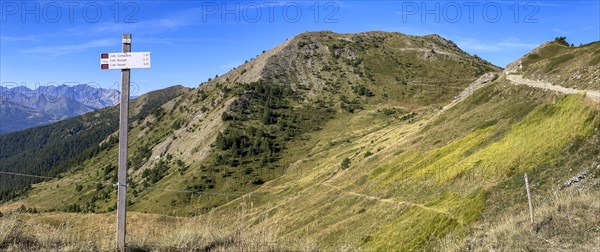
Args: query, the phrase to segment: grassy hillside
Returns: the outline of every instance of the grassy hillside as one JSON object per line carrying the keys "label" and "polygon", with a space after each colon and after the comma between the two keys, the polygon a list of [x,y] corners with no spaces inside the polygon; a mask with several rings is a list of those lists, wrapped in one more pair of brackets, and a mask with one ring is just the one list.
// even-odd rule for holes
{"label": "grassy hillside", "polygon": [[[522,236],[523,225],[504,221],[524,219],[527,204],[523,183],[523,172],[529,173],[535,202],[544,202],[537,222],[540,232],[549,232],[553,201],[542,201],[554,195],[569,195],[578,184],[556,193],[564,182],[581,172],[586,172],[586,187],[579,202],[587,202],[599,188],[600,156],[600,119],[598,105],[578,95],[566,96],[524,86],[515,86],[501,76],[452,107],[440,110],[479,76],[488,71],[499,73],[499,69],[480,59],[464,53],[451,42],[435,35],[419,37],[379,32],[348,34],[319,32],[300,34],[226,74],[208,82],[191,92],[170,101],[147,117],[133,125],[130,133],[129,210],[133,211],[129,224],[130,244],[134,248],[160,250],[229,250],[239,248],[262,250],[461,250],[486,248],[525,249],[551,248],[551,244],[568,237],[544,234],[551,243],[536,243],[529,236],[522,239],[532,242],[495,248],[494,237]],[[80,167],[63,174],[65,178],[38,183],[27,196],[0,206],[0,211],[20,213],[9,217],[64,234],[64,238],[32,236],[34,249],[52,247],[58,240],[77,248],[111,248],[115,192],[111,184],[115,182],[117,148],[113,146],[84,161]],[[569,203],[565,213],[582,213],[585,203]],[[581,226],[581,220],[566,221],[557,217],[565,230]],[[594,234],[561,242],[593,243]],[[27,247],[6,237],[0,246]],[[598,220],[586,217],[592,233]],[[93,235],[99,234],[98,242],[84,243]],[[506,226],[518,225],[513,233],[507,234]],[[31,206],[44,213],[28,213]],[[18,225],[5,218],[3,225]],[[565,202],[563,196],[556,196],[556,202]],[[80,218],[92,220],[78,224]]]}
{"label": "grassy hillside", "polygon": [[[548,189],[555,188],[567,179],[583,169],[588,169],[597,157],[598,112],[580,97],[560,97],[544,94],[536,90],[512,86],[501,80],[493,85],[478,91],[474,97],[429,122],[431,126],[422,127],[397,120],[385,123],[374,120],[375,110],[338,123],[330,122],[332,129],[345,122],[350,122],[349,132],[324,134],[327,128],[318,135],[318,139],[334,145],[308,144],[310,151],[299,161],[296,169],[244,199],[237,200],[218,210],[225,218],[241,204],[252,207],[244,214],[248,229],[263,228],[280,229],[282,235],[291,239],[302,238],[316,240],[324,249],[338,249],[346,246],[368,250],[417,249],[431,246],[438,238],[450,234],[462,236],[467,227],[477,224],[484,215],[489,221],[506,210],[525,209],[527,200],[523,196],[522,174],[526,170],[535,180],[534,192],[540,199]],[[350,160],[349,168],[344,169],[341,164],[347,156]],[[240,225],[239,219],[232,219],[232,225]],[[455,135],[438,133],[454,131],[460,132]],[[415,123],[426,125],[426,117]],[[388,123],[394,126],[377,128]],[[554,137],[542,137],[547,133]]]}
{"label": "grassy hillside", "polygon": [[[529,88],[511,85],[501,80],[476,92],[474,96],[438,116],[421,116],[410,122],[399,116],[388,116],[374,108],[331,120],[319,131],[311,133],[306,143],[291,147],[288,157],[296,162],[281,176],[264,184],[253,192],[217,208],[209,214],[181,221],[195,223],[193,227],[174,227],[180,243],[170,239],[161,231],[149,234],[150,240],[140,240],[148,225],[163,226],[162,222],[148,215],[137,217],[130,223],[131,244],[151,248],[167,248],[171,246],[187,246],[182,239],[194,235],[202,237],[205,225],[222,229],[222,239],[244,240],[236,235],[268,231],[269,236],[260,240],[264,246],[275,240],[293,247],[307,242],[321,249],[361,248],[367,250],[409,249],[524,248],[552,247],[550,243],[540,245],[527,235],[528,225],[515,220],[528,218],[521,172],[529,172],[538,216],[537,226],[544,232],[550,232],[548,218],[558,220],[551,207],[546,206],[548,199],[557,199],[564,203],[570,188],[554,197],[554,192],[569,178],[584,170],[598,175],[599,169],[591,164],[598,161],[599,124],[598,111],[580,96],[557,96]],[[565,215],[582,211],[600,186],[600,181],[591,177],[586,183],[587,188],[575,204],[561,203]],[[591,217],[562,224],[563,230],[577,229],[586,220],[592,232],[598,220]],[[511,234],[527,242],[499,247],[491,239],[507,239]],[[84,218],[105,218],[107,233],[112,227],[109,215],[90,215]],[[594,233],[578,239],[584,249],[594,238]],[[506,225],[514,225],[525,233],[507,233]],[[33,214],[25,219],[36,222],[48,214]],[[350,161],[348,167],[343,169],[342,162],[347,157]],[[209,197],[227,197],[219,195],[202,195],[199,200]],[[85,230],[98,228],[94,225],[81,227]],[[341,125],[348,125],[346,131],[338,131]],[[488,240],[477,238],[483,232]],[[137,218],[144,218],[147,222],[139,223]],[[112,236],[106,234],[108,246]],[[547,133],[554,137],[538,136]],[[208,224],[217,219],[219,224]],[[26,205],[35,205],[35,199]],[[557,238],[543,234],[549,239]],[[562,243],[574,241],[566,239]]]}
{"label": "grassy hillside", "polygon": [[[0,119],[4,120],[0,126],[0,134],[5,134],[9,132],[13,132],[28,127],[42,125],[52,121],[52,117],[46,114],[40,113],[38,110],[3,100],[1,100],[0,103],[1,108],[0,113]],[[5,121],[10,118],[12,122],[9,124]]]}
{"label": "grassy hillside", "polygon": [[557,40],[543,44],[517,61],[515,67],[521,66],[520,72],[527,78],[547,81],[561,86],[581,89],[600,90],[600,52],[600,42],[594,42],[578,46],[570,46],[562,40],[558,39]]}
{"label": "grassy hillside", "polygon": [[[76,117],[58,122],[54,124],[25,130],[0,136],[0,172],[13,172],[45,176],[56,176],[67,171],[80,168],[80,163],[92,157],[101,151],[116,146],[118,139],[113,134],[118,127],[118,106],[99,110]],[[164,103],[188,91],[183,86],[176,86],[146,94],[133,101],[131,106],[132,110],[131,119],[134,123],[146,117]],[[0,178],[0,202],[22,194],[29,190],[30,184],[41,181],[39,178],[3,175]]]}
{"label": "grassy hillside", "polygon": [[[226,74],[204,84],[195,91],[172,100],[150,115],[134,123],[130,135],[131,210],[171,214],[199,214],[226,203],[233,199],[224,197],[205,197],[167,192],[162,188],[191,191],[200,194],[223,194],[242,195],[285,173],[290,163],[295,162],[303,152],[293,153],[288,151],[308,142],[313,132],[319,132],[328,121],[337,121],[367,110],[377,110],[385,117],[402,117],[408,121],[420,114],[430,113],[447,103],[481,74],[498,69],[482,60],[462,52],[455,44],[436,35],[418,37],[395,33],[374,32],[354,34],[335,34],[328,31],[301,34]],[[81,182],[64,187],[59,180],[40,184],[27,200],[38,203],[40,209],[51,210],[101,212],[113,210],[115,193],[110,185],[116,180],[116,144],[100,151],[82,163],[81,169],[73,169],[66,176]]]}

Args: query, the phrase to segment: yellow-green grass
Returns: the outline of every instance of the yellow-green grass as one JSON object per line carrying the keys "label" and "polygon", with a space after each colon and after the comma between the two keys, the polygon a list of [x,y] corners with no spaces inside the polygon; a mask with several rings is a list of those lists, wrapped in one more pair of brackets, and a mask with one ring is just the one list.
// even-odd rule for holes
{"label": "yellow-green grass", "polygon": [[[412,249],[427,249],[431,242],[451,234],[461,237],[486,209],[507,199],[501,195],[489,196],[491,190],[504,190],[505,194],[521,189],[518,184],[500,187],[508,178],[526,171],[536,171],[540,165],[555,162],[567,145],[577,139],[584,139],[593,134],[595,110],[587,106],[581,96],[560,97],[552,95],[540,96],[533,90],[525,88],[498,86],[479,91],[500,97],[518,94],[518,99],[526,99],[533,92],[535,106],[530,108],[523,105],[525,112],[512,108],[494,110],[514,101],[506,98],[499,106],[495,101],[476,100],[466,101],[441,115],[450,116],[443,122],[423,130],[430,114],[419,115],[414,123],[403,121],[397,116],[383,116],[373,106],[357,113],[340,115],[323,125],[323,130],[309,134],[305,139],[290,146],[281,162],[289,164],[285,175],[268,182],[247,196],[238,198],[215,209],[211,215],[200,215],[198,219],[211,218],[219,220],[218,227],[229,230],[241,229],[244,233],[259,230],[275,230],[281,241],[311,240],[327,251],[348,248],[363,248],[367,250]],[[153,192],[146,204],[160,214],[164,205],[183,194],[170,192]],[[426,137],[435,137],[447,127],[460,128],[462,133],[433,145]],[[158,186],[175,187],[185,178],[173,173]],[[189,212],[202,213],[196,203],[182,207]],[[344,158],[352,160],[346,170],[339,166]],[[495,114],[496,123],[485,123],[491,119],[480,114]],[[521,149],[518,145],[539,149],[542,153]],[[475,121],[467,121],[462,117],[452,117],[459,112]],[[545,131],[559,136],[553,138],[545,138]],[[442,170],[441,177],[438,168],[453,167],[450,171]],[[194,202],[203,201],[205,196],[194,198]],[[164,214],[178,214],[165,209]],[[149,247],[160,246],[147,243]],[[506,160],[506,164],[496,164]]]}
{"label": "yellow-green grass", "polygon": [[[443,236],[448,231],[476,220],[482,210],[486,200],[485,191],[505,178],[535,170],[543,165],[555,163],[563,153],[564,147],[578,139],[586,139],[594,133],[594,120],[598,112],[587,105],[580,95],[561,97],[555,104],[543,104],[536,107],[520,121],[515,123],[499,138],[493,134],[495,125],[479,129],[443,147],[421,153],[415,152],[404,153],[372,171],[369,177],[370,185],[377,190],[372,190],[392,199],[422,202],[434,211],[428,211],[424,208],[413,207],[407,216],[400,216],[398,221],[379,231],[373,240],[365,244],[365,248],[376,249],[391,249],[399,246],[408,250],[417,248],[435,237],[425,237],[421,234]],[[464,204],[459,203],[473,194],[479,195],[478,201],[467,200]],[[423,220],[415,224],[412,217],[417,217]],[[451,216],[445,216],[439,212],[452,212]],[[445,203],[438,204],[441,198],[448,199]],[[414,230],[425,230],[422,234]],[[454,196],[448,198],[448,193]],[[415,226],[419,227],[414,229],[409,228]]]}
{"label": "yellow-green grass", "polygon": [[451,193],[445,195],[424,205],[413,205],[410,210],[397,217],[395,221],[383,227],[372,235],[361,247],[367,250],[415,250],[422,249],[430,240],[442,237],[455,229],[464,227],[473,221],[479,218],[480,211],[484,208],[485,202],[485,193],[480,191],[463,198],[457,194]]}
{"label": "yellow-green grass", "polygon": [[[439,183],[445,183],[463,173],[468,172],[472,169],[480,169],[479,174],[485,177],[499,176],[517,174],[532,170],[543,164],[552,162],[560,155],[560,151],[571,141],[581,137],[585,138],[590,136],[593,132],[593,127],[588,123],[595,112],[585,107],[581,97],[577,96],[563,98],[555,104],[545,104],[536,108],[521,121],[512,126],[502,139],[486,146],[480,146],[492,136],[493,126],[483,129],[477,130],[473,133],[440,149],[435,150],[424,155],[415,165],[425,167],[418,170],[416,174],[416,178],[427,178],[434,174]],[[441,169],[444,174],[439,174]]]}
{"label": "yellow-green grass", "polygon": [[[212,218],[221,220],[215,227],[221,228],[244,227],[243,233],[255,230],[276,230],[279,243],[308,239],[324,249],[363,248],[367,250],[410,249],[422,249],[428,247],[430,243],[450,233],[462,233],[473,221],[478,219],[487,199],[485,186],[480,184],[475,189],[462,191],[453,186],[448,186],[454,190],[439,189],[439,193],[428,195],[427,189],[414,197],[404,195],[420,191],[394,192],[391,199],[368,197],[377,195],[376,190],[361,189],[374,181],[369,179],[365,182],[364,175],[370,173],[368,164],[395,157],[393,143],[402,140],[404,131],[418,125],[400,124],[392,130],[388,127],[378,128],[368,123],[372,118],[370,113],[358,114],[348,131],[326,131],[318,133],[324,138],[311,138],[303,148],[308,149],[311,156],[300,162],[297,168],[304,171],[300,173],[290,173],[274,181],[268,183],[254,194],[269,193],[268,199],[264,197],[248,197],[243,200],[237,200],[216,211]],[[132,223],[132,237],[136,237],[132,243],[147,248],[171,247],[164,241],[173,238],[164,238],[164,230],[138,237],[142,232]],[[344,156],[352,156],[352,166],[347,170],[340,170],[330,180],[322,181],[330,174],[339,169],[339,164]],[[412,181],[403,181],[421,186],[427,183],[434,185],[445,182],[415,176]],[[489,135],[494,126],[478,130],[464,138],[473,139],[477,136]],[[580,99],[576,97],[563,100],[555,105],[563,109],[572,101],[575,108],[580,104],[569,99]],[[332,148],[326,144],[319,145],[318,139],[342,140]],[[375,155],[364,158],[365,149],[374,149]],[[372,128],[371,133],[355,135],[361,129]],[[336,127],[344,124],[345,120],[334,121],[329,126]],[[412,152],[404,155],[416,160],[420,157]],[[420,198],[420,200],[402,202],[402,198]],[[110,245],[112,235],[108,231],[106,244]],[[478,145],[461,139],[454,142],[470,143],[473,147]],[[114,217],[110,214],[105,216],[108,222]],[[340,184],[339,189],[328,185]],[[107,230],[111,231],[112,225],[107,224]],[[379,152],[375,151],[380,147],[385,147]],[[352,178],[363,178],[361,182]],[[194,222],[200,226],[203,222]],[[147,218],[148,223],[154,222]]]}
{"label": "yellow-green grass", "polygon": [[[364,111],[349,118],[341,117],[329,122],[322,131],[312,134],[310,139],[290,151],[298,150],[296,158],[291,158],[288,173],[258,189],[255,195],[270,194],[268,200],[248,198],[234,201],[216,210],[224,214],[224,222],[239,223],[240,219],[227,217],[226,210],[230,212],[243,202],[248,208],[246,214],[250,227],[279,227],[283,236],[293,239],[307,237],[315,240],[325,249],[355,248],[380,249],[392,249],[400,246],[407,249],[428,247],[430,242],[450,234],[464,234],[466,228],[479,219],[484,209],[498,203],[503,198],[493,198],[493,203],[488,197],[490,190],[503,190],[510,192],[522,189],[516,184],[504,189],[498,186],[508,179],[525,171],[534,171],[541,165],[554,162],[565,146],[576,139],[590,137],[595,126],[590,122],[597,112],[587,105],[581,96],[539,95],[534,89],[499,86],[499,96],[520,94],[523,100],[533,93],[534,108],[526,106],[527,100],[522,101],[524,112],[509,106],[504,110],[495,111],[495,102],[482,103],[485,109],[463,109],[470,105],[467,101],[448,113],[462,111],[475,117],[477,113],[500,113],[498,124],[486,125],[487,118],[476,119],[483,123],[464,122],[472,132],[453,140],[447,145],[437,148],[422,148],[412,141],[429,132],[437,132],[437,128],[451,125],[462,118],[451,119],[426,131],[419,131],[422,120],[412,124],[395,121],[375,121],[367,123],[374,111]],[[352,163],[348,169],[340,169],[341,159],[349,157]],[[402,232],[407,226],[416,226],[424,232]],[[518,148],[516,144],[541,150],[543,154]],[[560,136],[550,139],[544,138],[545,131]],[[436,168],[453,167],[450,171],[443,170],[441,175]],[[492,152],[499,152],[499,159],[493,159]],[[365,157],[366,150],[372,150],[374,154]],[[512,99],[504,99],[505,104],[513,103]],[[428,168],[435,176],[427,177]],[[388,244],[395,239],[402,242]],[[346,130],[335,130],[347,125]],[[520,114],[514,118],[510,112]],[[500,162],[508,158],[506,165]],[[481,92],[490,92],[494,89],[488,89]],[[400,151],[405,148],[411,151]]]}

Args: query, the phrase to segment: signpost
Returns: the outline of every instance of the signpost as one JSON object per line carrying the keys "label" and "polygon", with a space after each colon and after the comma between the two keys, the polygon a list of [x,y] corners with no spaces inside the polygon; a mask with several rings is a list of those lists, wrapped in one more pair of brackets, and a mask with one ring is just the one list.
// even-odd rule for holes
{"label": "signpost", "polygon": [[117,188],[118,189],[117,210],[117,247],[118,251],[125,251],[126,217],[126,207],[127,203],[126,198],[127,176],[128,140],[128,118],[130,87],[130,69],[137,68],[150,68],[150,52],[131,52],[131,34],[123,34],[122,47],[122,53],[105,53],[101,54],[101,69],[106,70],[120,69],[121,73],[122,83],[120,105],[119,145],[119,164]]}
{"label": "signpost", "polygon": [[150,52],[124,52],[122,53],[105,53],[101,54],[101,69],[105,70],[118,69],[146,68],[151,68],[150,59]]}

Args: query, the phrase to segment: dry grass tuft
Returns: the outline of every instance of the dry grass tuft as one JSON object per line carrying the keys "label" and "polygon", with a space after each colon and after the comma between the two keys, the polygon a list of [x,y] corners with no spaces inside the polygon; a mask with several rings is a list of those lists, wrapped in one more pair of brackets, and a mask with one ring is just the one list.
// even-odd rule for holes
{"label": "dry grass tuft", "polygon": [[569,191],[558,192],[535,206],[535,223],[531,224],[529,218],[529,213],[525,211],[516,215],[506,214],[496,222],[484,224],[472,230],[465,240],[461,241],[455,237],[447,237],[439,242],[440,249],[446,251],[461,251],[465,250],[488,251],[596,251],[600,246],[600,191],[592,189],[574,189]]}
{"label": "dry grass tuft", "polygon": [[238,227],[231,229],[222,227],[218,222],[217,218],[200,218],[195,217],[178,219],[176,228],[171,231],[155,235],[159,232],[149,230],[145,233],[140,233],[131,236],[129,248],[140,251],[319,251],[315,242],[287,241],[281,240],[278,236],[276,230],[271,230],[263,229],[250,231],[242,227]]}
{"label": "dry grass tuft", "polygon": [[[198,217],[184,218],[150,215],[136,213],[132,215],[128,231],[128,251],[319,251],[315,242],[282,240],[277,234],[277,230],[269,229],[261,229],[249,231],[241,226],[231,229],[222,227],[216,218],[202,218]],[[0,218],[0,251],[112,251],[114,247],[114,241],[113,222],[107,221],[111,216],[92,214],[64,215],[61,221],[53,223],[53,219],[61,216],[46,214],[26,214],[13,213]],[[93,234],[93,238],[85,234]],[[138,220],[143,220],[143,226]]]}
{"label": "dry grass tuft", "polygon": [[46,232],[37,232],[34,234],[28,233],[29,227],[20,217],[18,213],[12,213],[8,215],[0,218],[0,250],[5,251],[99,251],[98,246],[91,242],[86,242],[74,240],[72,236],[66,234],[67,226],[62,225]]}

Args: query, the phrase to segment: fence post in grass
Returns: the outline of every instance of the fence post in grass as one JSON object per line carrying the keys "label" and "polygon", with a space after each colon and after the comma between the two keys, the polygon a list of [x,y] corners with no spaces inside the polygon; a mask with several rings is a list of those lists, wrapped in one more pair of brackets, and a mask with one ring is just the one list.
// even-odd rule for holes
{"label": "fence post in grass", "polygon": [[532,201],[531,196],[529,184],[527,173],[525,173],[524,176],[525,183],[528,200],[529,211],[530,215],[530,221],[532,226],[531,230],[533,233],[534,215]]}

